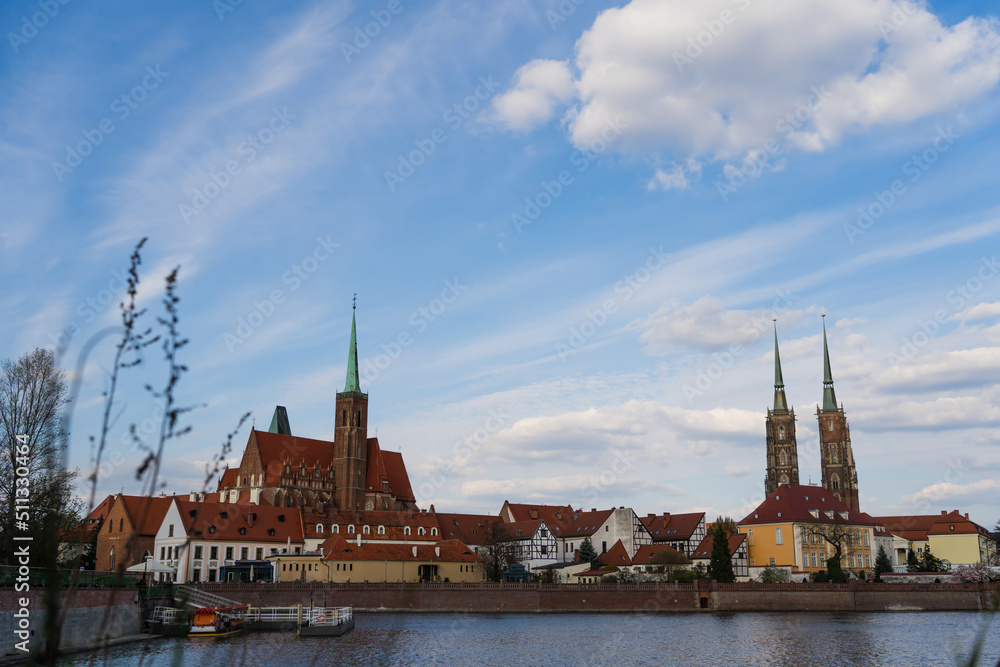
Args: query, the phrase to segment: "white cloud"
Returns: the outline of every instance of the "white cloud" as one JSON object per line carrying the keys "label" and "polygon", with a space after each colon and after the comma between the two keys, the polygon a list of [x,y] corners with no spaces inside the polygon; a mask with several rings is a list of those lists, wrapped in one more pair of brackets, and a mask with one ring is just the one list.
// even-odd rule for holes
{"label": "white cloud", "polygon": [[985,302],[970,306],[960,312],[955,314],[952,319],[960,321],[967,321],[987,319],[1000,316],[1000,302],[995,302],[989,303]]}
{"label": "white cloud", "polygon": [[926,388],[930,387],[960,385],[964,386],[995,382],[1000,372],[1000,347],[983,347],[973,349],[932,352],[908,361],[901,362],[881,372],[876,381],[877,386],[889,387]]}
{"label": "white cloud", "polygon": [[[577,42],[574,66],[579,73],[575,105],[566,113],[572,142],[580,147],[599,137],[609,119],[619,118],[628,129],[615,146],[642,153],[666,149],[681,157],[705,157],[738,165],[773,138],[780,145],[818,152],[838,142],[842,135],[954,111],[995,87],[1000,77],[1000,38],[995,21],[972,17],[948,27],[924,5],[902,0],[759,0],[735,3],[730,0],[632,0],[627,5],[603,11]],[[512,91],[507,124],[516,130],[543,122],[553,113],[553,100],[562,100],[571,88],[565,77],[569,70],[559,62],[559,76],[537,78],[530,87],[522,84],[523,69]],[[654,181],[682,190],[684,177],[676,171],[658,172]]]}
{"label": "white cloud", "polygon": [[575,92],[575,83],[566,61],[535,60],[521,67],[515,74],[516,83],[512,89],[496,98],[493,105],[494,117],[497,122],[517,131],[528,131],[551,120],[556,111],[556,106],[565,103],[572,98]]}
{"label": "white cloud", "polygon": [[689,175],[696,177],[701,173],[701,164],[695,160],[687,160],[676,164],[668,171],[658,168],[653,177],[648,184],[649,189],[673,190],[682,191],[686,190],[690,186]]}
{"label": "white cloud", "polygon": [[974,503],[995,504],[998,492],[1000,492],[1000,480],[992,480],[988,479],[966,484],[958,484],[947,482],[938,483],[928,486],[913,494],[903,496],[901,500],[904,505],[914,505],[918,503],[929,501],[933,504],[946,503],[952,501],[967,503]]}

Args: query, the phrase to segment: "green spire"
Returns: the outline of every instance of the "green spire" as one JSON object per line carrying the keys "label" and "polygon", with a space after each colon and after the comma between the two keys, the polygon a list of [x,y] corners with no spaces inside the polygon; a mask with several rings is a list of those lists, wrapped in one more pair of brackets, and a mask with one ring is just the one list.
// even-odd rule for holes
{"label": "green spire", "polygon": [[286,435],[291,435],[290,427],[286,408],[283,406],[276,406],[268,431],[270,433]]}
{"label": "green spire", "polygon": [[349,351],[346,382],[344,392],[360,392],[360,388],[358,370],[357,345],[356,340],[356,295],[355,293],[352,318],[352,324]]}
{"label": "green spire", "polygon": [[783,377],[782,376],[778,346],[778,341],[776,331],[776,320],[774,320],[775,324],[774,327],[775,345],[774,356],[775,360],[774,407],[775,411],[788,409],[784,389]]}
{"label": "green spire", "polygon": [[823,317],[824,366],[824,381],[823,410],[837,410],[837,403],[834,390],[830,361],[825,323],[825,313]]}

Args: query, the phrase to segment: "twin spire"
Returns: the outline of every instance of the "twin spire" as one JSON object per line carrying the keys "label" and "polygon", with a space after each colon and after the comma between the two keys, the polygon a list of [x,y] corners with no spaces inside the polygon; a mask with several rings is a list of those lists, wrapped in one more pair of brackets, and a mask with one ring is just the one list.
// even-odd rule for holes
{"label": "twin spire", "polygon": [[[824,314],[823,317],[824,374],[823,410],[837,410],[837,404],[833,384]],[[775,348],[774,355],[775,361],[774,410],[788,410],[781,368],[775,318],[774,323]]]}

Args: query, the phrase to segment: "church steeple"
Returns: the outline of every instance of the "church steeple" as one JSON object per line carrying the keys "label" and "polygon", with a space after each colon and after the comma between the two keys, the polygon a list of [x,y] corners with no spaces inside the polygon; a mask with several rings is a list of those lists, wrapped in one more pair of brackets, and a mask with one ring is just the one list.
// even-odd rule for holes
{"label": "church steeple", "polygon": [[788,410],[781,369],[776,330],[776,321],[775,319],[774,332],[775,347],[774,351],[775,369],[774,398],[774,410]]}
{"label": "church steeple", "polygon": [[356,326],[356,295],[355,293],[352,314],[352,324],[350,340],[346,382],[344,392],[360,392],[360,388],[358,370],[357,345]]}
{"label": "church steeple", "polygon": [[825,313],[823,317],[824,368],[824,375],[823,410],[833,410],[837,409],[837,403],[834,389],[830,361],[825,323]]}

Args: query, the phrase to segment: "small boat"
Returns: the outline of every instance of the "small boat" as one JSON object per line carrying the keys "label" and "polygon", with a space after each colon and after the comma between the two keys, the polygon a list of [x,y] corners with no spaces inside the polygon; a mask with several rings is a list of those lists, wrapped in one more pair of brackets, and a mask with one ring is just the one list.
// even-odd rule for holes
{"label": "small boat", "polygon": [[188,637],[220,637],[234,635],[244,630],[245,615],[247,610],[246,604],[241,606],[207,607],[194,609],[192,622]]}

